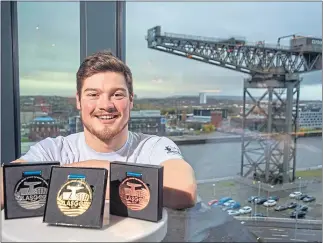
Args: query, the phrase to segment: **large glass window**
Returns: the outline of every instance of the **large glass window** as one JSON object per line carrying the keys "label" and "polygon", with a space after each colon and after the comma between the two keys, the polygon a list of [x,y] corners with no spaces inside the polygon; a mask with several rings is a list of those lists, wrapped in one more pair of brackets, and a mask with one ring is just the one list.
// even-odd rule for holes
{"label": "large glass window", "polygon": [[[320,3],[245,3],[203,2],[196,3],[150,2],[127,2],[126,25],[126,60],[133,72],[135,99],[132,130],[154,133],[158,132],[169,137],[178,143],[185,158],[194,168],[199,185],[199,193],[204,202],[228,196],[239,202],[241,206],[250,206],[253,212],[272,215],[279,217],[289,217],[289,212],[278,213],[271,207],[248,203],[247,199],[251,196],[278,196],[283,198],[278,204],[282,205],[290,202],[289,193],[293,191],[303,191],[318,198],[322,198],[320,184],[303,188],[304,183],[313,180],[321,175],[321,170],[315,170],[322,162],[322,79],[321,62],[316,63],[320,70],[302,73],[298,106],[296,106],[297,91],[290,106],[285,102],[288,93],[287,89],[278,85],[279,81],[273,87],[272,100],[268,94],[260,101],[261,96],[269,91],[266,87],[254,89],[244,85],[244,80],[249,77],[248,71],[255,72],[264,77],[263,73],[279,75],[279,68],[275,69],[275,64],[284,69],[283,73],[303,71],[302,61],[312,64],[313,58],[321,59],[322,37],[322,9]],[[287,183],[293,181],[293,164],[296,160],[296,169],[295,187],[291,187],[289,191],[279,190],[284,173],[288,174]],[[293,126],[286,131],[286,120],[289,113],[296,114],[296,109],[301,120],[295,130]],[[292,157],[288,160],[288,151],[294,151],[293,146],[296,131],[299,137],[296,144],[296,159]],[[321,215],[314,210],[308,212],[308,217],[320,219]],[[246,92],[246,106],[243,105],[244,86],[256,101],[254,102]],[[237,180],[229,178],[240,175],[243,160],[243,177]],[[300,170],[311,167],[315,169],[307,173]],[[237,214],[251,215],[246,209]],[[297,82],[292,81],[295,87],[293,91],[297,90]],[[241,136],[249,140],[242,143]],[[288,137],[291,145],[284,143]],[[264,138],[267,133],[275,136]],[[302,56],[303,51],[310,53]],[[282,51],[281,57],[276,53]],[[243,120],[243,109],[246,116]]]}
{"label": "large glass window", "polygon": [[20,91],[20,110],[21,132],[21,153],[26,153],[31,145],[47,137],[54,137],[75,132],[80,126],[77,125],[79,121],[77,117],[78,113],[75,106],[75,90],[76,84],[75,76],[80,60],[80,20],[79,2],[18,2],[17,6],[18,18],[19,73]]}

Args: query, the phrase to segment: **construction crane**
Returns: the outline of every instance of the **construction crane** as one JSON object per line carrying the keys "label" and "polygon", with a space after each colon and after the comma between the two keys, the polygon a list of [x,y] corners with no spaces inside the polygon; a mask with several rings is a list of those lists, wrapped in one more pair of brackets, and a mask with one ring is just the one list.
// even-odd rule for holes
{"label": "construction crane", "polygon": [[[149,48],[190,59],[247,74],[248,78],[244,79],[242,127],[246,129],[246,123],[254,110],[260,111],[265,117],[263,124],[258,126],[258,130],[262,133],[254,139],[245,140],[246,135],[242,134],[241,176],[248,177],[267,183],[274,184],[295,181],[297,136],[291,136],[297,132],[298,108],[301,78],[299,74],[322,70],[322,38],[305,37],[293,35],[278,37],[278,45],[268,45],[263,41],[259,43],[249,43],[242,37],[218,38],[213,38],[172,33],[161,33],[161,26],[156,26],[147,30],[146,40]],[[250,94],[249,89],[265,89],[264,94],[258,99]],[[291,37],[289,46],[280,46],[280,39]],[[253,107],[247,111],[246,106],[247,95],[253,101]],[[267,111],[262,107],[264,102],[267,97]],[[282,94],[286,92],[286,99]]]}

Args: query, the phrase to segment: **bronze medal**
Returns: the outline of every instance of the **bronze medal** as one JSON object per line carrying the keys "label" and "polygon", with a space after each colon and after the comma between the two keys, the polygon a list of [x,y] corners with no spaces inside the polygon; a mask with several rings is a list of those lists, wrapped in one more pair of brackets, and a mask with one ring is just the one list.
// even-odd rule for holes
{"label": "bronze medal", "polygon": [[150,198],[150,193],[149,189],[145,183],[140,179],[135,177],[127,177],[126,179],[122,181],[119,187],[119,195],[123,204],[129,209],[134,211],[138,211],[142,210],[149,204]]}
{"label": "bronze medal", "polygon": [[57,195],[57,203],[58,207],[63,214],[70,217],[75,217],[81,215],[88,210],[91,205],[93,197],[92,188],[87,184],[85,180],[73,179],[68,181],[62,186]]}
{"label": "bronze medal", "polygon": [[42,178],[40,172],[24,172],[24,177],[19,181],[15,187],[14,193],[15,199],[20,206],[28,210],[33,210],[38,209],[44,206],[46,202],[47,192],[48,188],[48,184],[46,180]]}

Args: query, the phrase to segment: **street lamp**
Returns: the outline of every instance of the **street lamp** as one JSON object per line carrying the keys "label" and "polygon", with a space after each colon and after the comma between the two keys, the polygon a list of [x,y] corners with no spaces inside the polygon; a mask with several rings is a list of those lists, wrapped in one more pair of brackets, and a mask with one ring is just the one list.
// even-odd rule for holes
{"label": "street lamp", "polygon": [[215,190],[215,184],[213,184],[213,196],[214,198],[216,193]]}
{"label": "street lamp", "polygon": [[299,192],[301,192],[301,181],[302,177],[297,178],[300,180],[299,185]]}
{"label": "street lamp", "polygon": [[[257,181],[258,185],[258,198],[257,199],[261,198],[260,197],[260,192],[261,182],[259,181]],[[253,201],[255,205],[255,216],[256,218],[257,210],[257,204],[256,200],[253,200]]]}
{"label": "street lamp", "polygon": [[[267,206],[267,217],[269,217],[269,206]],[[267,195],[267,201],[269,198],[269,189]],[[273,189],[274,187],[272,184],[271,188]]]}

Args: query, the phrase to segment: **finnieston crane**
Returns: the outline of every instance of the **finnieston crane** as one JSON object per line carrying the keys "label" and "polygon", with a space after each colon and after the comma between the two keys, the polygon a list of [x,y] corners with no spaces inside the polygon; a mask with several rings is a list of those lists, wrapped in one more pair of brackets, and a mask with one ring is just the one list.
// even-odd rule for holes
{"label": "finnieston crane", "polygon": [[[252,178],[263,182],[273,184],[290,182],[295,180],[296,158],[298,104],[300,90],[301,74],[322,70],[322,38],[317,38],[293,35],[279,37],[276,45],[268,45],[263,41],[256,43],[249,43],[243,38],[232,37],[223,39],[171,33],[161,33],[161,26],[156,26],[147,30],[146,40],[150,49],[156,50],[202,62],[243,73],[248,74],[248,78],[244,79],[243,98],[243,109],[242,126],[245,130],[247,119],[256,108],[266,117],[265,122],[258,129],[262,133],[253,140],[245,140],[246,135],[242,135],[242,147],[240,176]],[[249,93],[248,89],[265,89],[264,93],[258,100]],[[280,45],[280,39],[291,37],[289,47]],[[253,101],[253,107],[247,111],[246,106],[247,95]],[[267,97],[267,112],[261,107]],[[286,98],[282,97],[286,90]]]}

